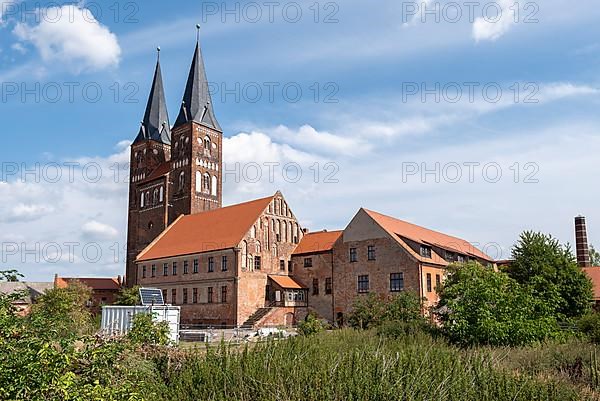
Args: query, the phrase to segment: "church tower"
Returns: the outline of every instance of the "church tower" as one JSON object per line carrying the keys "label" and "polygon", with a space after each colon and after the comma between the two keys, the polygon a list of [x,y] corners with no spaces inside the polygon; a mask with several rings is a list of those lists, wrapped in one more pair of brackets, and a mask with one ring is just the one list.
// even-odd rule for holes
{"label": "church tower", "polygon": [[173,221],[182,214],[193,214],[222,207],[222,153],[223,133],[214,113],[200,45],[197,41],[185,89],[178,116],[172,130],[171,167],[171,201],[172,205],[169,215],[169,223]]}
{"label": "church tower", "polygon": [[168,168],[171,155],[171,133],[165,97],[159,57],[156,66],[153,81],[145,112],[138,135],[131,146],[128,217],[126,276],[126,283],[129,287],[134,286],[137,279],[135,261],[137,255],[165,229],[168,223]]}

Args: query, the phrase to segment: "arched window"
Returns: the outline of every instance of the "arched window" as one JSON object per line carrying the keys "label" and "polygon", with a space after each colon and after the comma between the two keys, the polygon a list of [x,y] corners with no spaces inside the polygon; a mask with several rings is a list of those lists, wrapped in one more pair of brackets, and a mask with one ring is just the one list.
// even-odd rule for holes
{"label": "arched window", "polygon": [[278,255],[278,252],[277,245],[275,243],[272,245],[271,252],[272,250],[272,255],[275,259]]}
{"label": "arched window", "polygon": [[150,193],[148,190],[145,194],[145,204],[148,206],[150,203]]}
{"label": "arched window", "polygon": [[261,243],[260,241],[256,241],[256,253],[261,253],[262,251]]}
{"label": "arched window", "polygon": [[196,171],[196,192],[200,193],[201,191],[202,193],[202,175],[200,171]]}
{"label": "arched window", "polygon": [[284,220],[283,222],[282,231],[283,231],[281,237],[283,242],[287,242],[287,237],[288,233],[287,224]]}
{"label": "arched window", "polygon": [[164,188],[162,185],[159,190],[159,201],[162,202],[163,202],[164,198]]}
{"label": "arched window", "polygon": [[218,190],[217,178],[216,176],[212,176],[211,195],[213,196],[217,196],[217,188]]}
{"label": "arched window", "polygon": [[281,224],[280,220],[277,220],[276,225],[276,234],[279,235],[281,234]]}
{"label": "arched window", "polygon": [[246,269],[247,267],[247,243],[246,241],[242,241],[241,250],[241,261],[242,269]]}
{"label": "arched window", "polygon": [[209,137],[207,136],[205,136],[204,141],[204,153],[209,156],[211,152],[211,141]]}
{"label": "arched window", "polygon": [[145,198],[144,193],[141,193],[140,196],[140,207],[143,208],[145,207]]}
{"label": "arched window", "polygon": [[153,192],[153,205],[155,205],[159,203],[159,192],[158,188],[155,188]]}
{"label": "arched window", "polygon": [[203,176],[203,192],[208,194],[210,193],[211,179],[209,174],[207,173],[206,172]]}
{"label": "arched window", "polygon": [[185,172],[181,171],[179,177],[179,189],[180,191],[184,189],[185,181]]}
{"label": "arched window", "polygon": [[255,238],[256,236],[256,227],[257,226],[253,225],[250,232],[250,236],[251,238]]}

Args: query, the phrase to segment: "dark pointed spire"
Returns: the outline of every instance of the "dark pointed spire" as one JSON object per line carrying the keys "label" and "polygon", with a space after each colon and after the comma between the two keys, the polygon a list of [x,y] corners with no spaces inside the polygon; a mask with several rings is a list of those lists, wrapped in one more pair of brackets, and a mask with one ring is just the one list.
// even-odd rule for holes
{"label": "dark pointed spire", "polygon": [[160,62],[160,46],[157,50],[157,62],[153,82],[141,127],[137,137],[134,143],[143,140],[153,140],[167,144],[171,143],[171,136],[170,127],[161,71]]}
{"label": "dark pointed spire", "polygon": [[[198,38],[181,106],[177,119],[174,126],[177,127],[188,122],[193,121],[215,129],[222,132],[222,130],[214,114],[201,50],[199,42],[199,32]],[[200,27],[197,25],[198,33]]]}

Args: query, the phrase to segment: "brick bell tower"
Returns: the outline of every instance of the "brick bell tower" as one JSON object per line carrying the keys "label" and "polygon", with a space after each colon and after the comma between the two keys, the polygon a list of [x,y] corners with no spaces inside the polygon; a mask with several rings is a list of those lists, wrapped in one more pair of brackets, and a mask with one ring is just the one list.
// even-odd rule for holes
{"label": "brick bell tower", "polygon": [[155,239],[181,214],[194,214],[222,207],[222,146],[223,132],[214,114],[203,60],[199,42],[199,25],[198,38],[179,113],[174,126],[170,128],[159,58],[157,62],[152,87],[139,133],[131,146],[126,275],[126,285],[131,288],[137,284],[137,271],[135,260],[138,254]]}
{"label": "brick bell tower", "polygon": [[170,159],[171,147],[171,133],[160,64],[160,58],[158,57],[151,89],[145,112],[138,135],[131,146],[130,167],[127,248],[126,275],[126,286],[133,287],[137,281],[135,259],[140,252],[166,228],[168,212],[166,186],[167,176],[153,177],[158,170],[164,169]]}
{"label": "brick bell tower", "polygon": [[193,214],[222,207],[222,153],[223,133],[214,113],[200,45],[198,39],[196,46],[179,113],[172,130],[171,167],[171,202],[172,206],[169,211],[169,223],[173,222],[176,218],[183,214]]}

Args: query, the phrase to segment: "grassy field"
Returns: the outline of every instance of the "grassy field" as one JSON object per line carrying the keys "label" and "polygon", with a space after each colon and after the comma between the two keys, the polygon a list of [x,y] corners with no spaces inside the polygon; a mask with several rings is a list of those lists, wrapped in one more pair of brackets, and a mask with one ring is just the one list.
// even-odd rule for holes
{"label": "grassy field", "polygon": [[168,400],[236,400],[240,401],[261,400],[296,401],[357,400],[454,400],[458,401],[539,400],[597,400],[599,395],[591,390],[597,385],[598,362],[594,358],[596,347],[584,343],[517,349],[489,349],[485,348],[462,350],[423,334],[394,339],[383,338],[372,332],[341,330],[307,338],[303,337],[242,347],[223,347],[207,349],[186,350],[176,358],[163,363],[161,383],[154,398]]}

